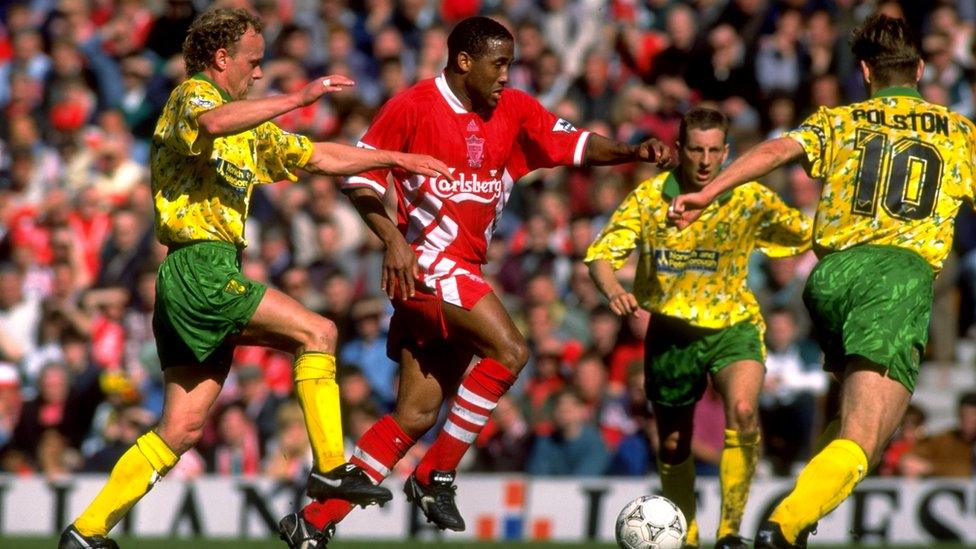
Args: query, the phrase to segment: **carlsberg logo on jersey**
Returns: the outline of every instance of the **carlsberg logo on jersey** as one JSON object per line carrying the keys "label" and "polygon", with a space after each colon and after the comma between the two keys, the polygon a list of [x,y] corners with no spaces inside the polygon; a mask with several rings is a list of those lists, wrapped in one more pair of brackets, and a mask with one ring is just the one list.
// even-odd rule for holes
{"label": "carlsberg logo on jersey", "polygon": [[[456,179],[452,180],[434,177],[430,178],[430,185],[433,192],[438,197],[455,202],[472,201],[485,204],[491,203],[498,199],[502,192],[503,184],[501,180],[496,178],[488,179],[480,179],[478,174],[469,174],[461,172],[456,175]],[[492,170],[493,176],[496,170]]]}

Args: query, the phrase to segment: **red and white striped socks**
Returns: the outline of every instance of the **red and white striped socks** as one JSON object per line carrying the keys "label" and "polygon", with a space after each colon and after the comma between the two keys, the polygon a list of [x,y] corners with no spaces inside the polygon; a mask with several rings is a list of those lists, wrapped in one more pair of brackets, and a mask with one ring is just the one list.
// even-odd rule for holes
{"label": "red and white striped socks", "polygon": [[[478,362],[460,386],[443,429],[418,465],[415,474],[420,483],[428,484],[431,470],[452,471],[456,469],[464,454],[477,437],[500,399],[516,380],[516,376],[501,364],[488,357]],[[416,442],[387,414],[365,433],[358,442],[350,462],[362,468],[377,484],[390,475],[393,467]],[[317,528],[324,529],[328,523],[341,521],[353,508],[347,500],[331,499],[324,502],[313,501],[304,507],[303,517]]]}
{"label": "red and white striped socks", "polygon": [[[362,468],[373,481],[378,484],[390,474],[392,469],[414,444],[415,440],[405,433],[390,415],[386,415],[370,428],[357,443],[350,462]],[[324,502],[313,501],[304,507],[303,514],[304,518],[317,528],[322,529],[330,522],[338,522],[350,512],[353,507],[347,500],[331,499]]]}
{"label": "red and white striped socks", "polygon": [[456,469],[466,451],[478,436],[500,399],[516,380],[516,376],[500,363],[490,358],[485,358],[477,363],[462,383],[454,400],[449,414],[440,434],[417,466],[415,473],[419,483],[428,484],[431,471],[452,471]]}

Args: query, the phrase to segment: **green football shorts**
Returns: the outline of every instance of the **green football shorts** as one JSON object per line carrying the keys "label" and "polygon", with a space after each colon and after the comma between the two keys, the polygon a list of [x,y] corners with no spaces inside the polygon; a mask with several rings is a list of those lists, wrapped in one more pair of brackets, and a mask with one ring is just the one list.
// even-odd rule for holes
{"label": "green football shorts", "polygon": [[199,242],[184,246],[173,248],[160,266],[156,283],[156,297],[153,320],[153,329],[162,368],[206,363],[213,366],[226,368],[230,366],[234,345],[224,341],[228,336],[239,332],[250,320],[266,291],[266,285],[246,278],[242,275],[236,245],[224,242]]}
{"label": "green football shorts", "polygon": [[810,274],[804,293],[804,300],[813,320],[814,333],[825,354],[825,370],[842,374],[847,364],[847,357],[858,356],[865,358],[875,365],[880,373],[903,384],[910,392],[914,391],[921,356],[926,345],[933,297],[934,271],[921,256],[910,250],[890,246],[862,245],[826,255]]}
{"label": "green football shorts", "polygon": [[695,326],[676,318],[653,313],[645,342],[645,388],[648,401],[668,407],[691,406],[701,398],[707,385],[707,375],[716,373],[730,364],[742,360],[752,360],[763,364],[765,352],[758,327],[750,322],[741,322],[725,329],[707,329]]}

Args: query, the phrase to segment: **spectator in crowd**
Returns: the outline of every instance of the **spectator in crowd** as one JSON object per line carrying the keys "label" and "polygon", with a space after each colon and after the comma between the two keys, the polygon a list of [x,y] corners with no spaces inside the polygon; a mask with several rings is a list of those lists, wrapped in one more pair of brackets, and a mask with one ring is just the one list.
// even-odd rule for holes
{"label": "spectator in crowd", "polygon": [[781,476],[791,476],[793,465],[809,458],[814,430],[817,419],[817,399],[825,394],[828,382],[827,374],[820,368],[820,352],[815,343],[805,339],[800,339],[794,311],[784,308],[774,308],[766,315],[768,328],[766,333],[767,355],[763,392],[760,398],[759,416],[762,427],[764,453],[773,466],[774,473]]}
{"label": "spectator in crowd", "polygon": [[607,449],[614,452],[623,437],[634,429],[634,421],[628,416],[627,403],[625,397],[610,395],[607,380],[607,366],[599,356],[592,354],[585,354],[576,362],[573,374],[572,386],[590,412],[590,416],[597,425]]}
{"label": "spectator in crowd", "polygon": [[342,347],[339,353],[339,361],[348,366],[353,366],[363,373],[373,392],[380,402],[382,411],[392,410],[396,392],[397,364],[387,356],[387,336],[381,325],[381,321],[384,315],[384,305],[381,300],[374,298],[366,298],[353,304],[350,315],[354,323],[356,336]]}
{"label": "spectator in crowd", "polygon": [[259,447],[263,453],[267,450],[274,437],[281,431],[281,421],[279,409],[287,399],[274,393],[265,379],[264,371],[257,364],[245,364],[236,369],[236,377],[238,385],[239,400],[249,418],[254,425],[258,436]]}
{"label": "spectator in crowd", "polygon": [[578,393],[572,390],[567,390],[556,395],[553,416],[554,430],[552,434],[543,436],[537,439],[528,459],[526,470],[529,474],[545,476],[597,476],[605,473],[612,457],[607,449],[593,420],[591,411]]}
{"label": "spectator in crowd", "polygon": [[0,359],[16,363],[20,361],[36,347],[35,336],[40,321],[41,313],[39,301],[27,299],[23,293],[23,276],[12,263],[0,264]]}
{"label": "spectator in crowd", "polygon": [[505,396],[500,400],[492,415],[492,420],[481,435],[476,447],[477,453],[473,470],[487,472],[522,472],[528,459],[532,441],[532,431],[518,403],[510,396]]}
{"label": "spectator in crowd", "polygon": [[285,401],[275,412],[275,435],[271,437],[272,443],[267,449],[263,470],[264,474],[278,480],[292,483],[297,486],[301,486],[312,467],[312,453],[300,405],[294,401]]}
{"label": "spectator in crowd", "polygon": [[8,448],[22,452],[36,463],[40,456],[40,444],[43,433],[48,430],[60,432],[65,428],[71,413],[67,407],[70,388],[70,376],[66,367],[59,363],[50,363],[43,368],[37,382],[38,391],[35,397],[24,402],[18,423],[8,444]]}
{"label": "spectator in crowd", "polygon": [[[12,437],[19,420],[23,403],[21,388],[21,380],[16,368],[11,363],[0,362],[0,454]],[[0,470],[3,470],[2,464]]]}
{"label": "spectator in crowd", "polygon": [[118,459],[136,440],[141,434],[155,423],[156,417],[150,412],[137,406],[126,406],[112,412],[112,416],[107,422],[102,434],[104,441],[102,448],[86,458],[81,468],[81,472],[96,473],[109,473]]}
{"label": "spectator in crowd", "polygon": [[628,476],[642,476],[656,471],[657,455],[660,442],[652,407],[648,404],[644,388],[644,375],[643,358],[629,363],[626,374],[626,394],[625,399],[628,416],[633,418],[633,429],[621,440],[610,467],[609,474]]}
{"label": "spectator in crowd", "polygon": [[925,476],[971,478],[976,474],[976,392],[967,392],[959,398],[957,406],[957,426],[952,429],[923,438],[900,458],[899,467],[905,476],[914,477]]}
{"label": "spectator in crowd", "polygon": [[216,474],[236,476],[250,476],[257,475],[261,469],[261,451],[256,427],[241,402],[237,401],[226,405],[216,416],[217,434],[217,441],[211,451],[210,464],[210,470]]}
{"label": "spectator in crowd", "polygon": [[790,9],[781,12],[776,20],[776,29],[774,33],[761,39],[756,61],[756,78],[762,93],[767,94],[775,90],[792,94],[799,88],[807,62],[801,49],[800,41],[802,29],[802,15],[798,10]]}
{"label": "spectator in crowd", "polygon": [[[926,431],[925,427],[927,415],[923,409],[913,404],[909,404],[903,417],[897,433],[889,443],[883,455],[878,471],[882,476],[904,476],[905,472],[902,467],[902,461],[918,442],[924,438]],[[914,460],[906,459],[906,464]]]}

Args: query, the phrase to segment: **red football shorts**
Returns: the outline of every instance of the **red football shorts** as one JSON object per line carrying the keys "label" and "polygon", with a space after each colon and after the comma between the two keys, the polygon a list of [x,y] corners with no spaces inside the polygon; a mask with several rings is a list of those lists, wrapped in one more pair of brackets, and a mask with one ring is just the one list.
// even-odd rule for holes
{"label": "red football shorts", "polygon": [[[449,335],[449,328],[444,318],[442,307],[442,301],[469,310],[493,289],[481,276],[468,272],[462,273],[439,277],[433,281],[428,278],[427,283],[422,286],[418,285],[415,295],[407,300],[394,302],[394,313],[391,319],[387,345],[387,354],[392,360],[399,361],[402,348],[419,348],[432,341],[447,339]],[[438,293],[431,293],[426,289],[432,285]]]}

